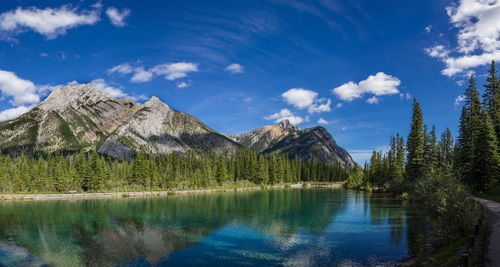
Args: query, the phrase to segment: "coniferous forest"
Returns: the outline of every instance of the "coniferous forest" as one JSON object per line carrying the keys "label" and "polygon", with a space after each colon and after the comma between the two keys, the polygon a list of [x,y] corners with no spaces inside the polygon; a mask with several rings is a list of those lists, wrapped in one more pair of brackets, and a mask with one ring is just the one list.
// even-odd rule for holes
{"label": "coniferous forest", "polygon": [[140,152],[130,161],[113,160],[94,152],[68,155],[56,154],[50,154],[44,157],[33,157],[21,156],[14,158],[4,155],[0,156],[0,192],[7,193],[29,192],[27,193],[61,192],[65,193],[71,191],[85,192],[126,191],[135,190],[139,191],[208,188],[234,186],[267,185],[290,183],[300,183],[306,181],[320,181],[329,182],[345,180],[350,171],[339,164],[326,164],[313,159],[306,161],[301,161],[296,157],[292,159],[274,154],[265,155],[250,151],[227,156],[220,154],[188,153],[187,155],[171,154],[156,157],[150,154]]}
{"label": "coniferous forest", "polygon": [[[482,98],[478,91],[478,86],[474,75],[470,77],[468,86],[464,94],[464,102],[460,117],[458,138],[454,139],[448,127],[439,137],[434,126],[429,127],[424,123],[422,110],[420,104],[414,98],[410,129],[406,144],[403,137],[398,134],[390,137],[390,150],[386,153],[374,151],[369,163],[366,163],[360,174],[353,174],[351,181],[353,186],[361,184],[382,185],[391,186],[397,183],[400,190],[407,190],[430,177],[443,176],[449,176],[462,184],[473,193],[483,193],[495,191],[500,187],[500,168],[499,145],[498,141],[500,137],[500,85],[495,64],[493,60],[484,88]],[[357,181],[353,178],[359,176]],[[358,179],[362,176],[363,180]]]}

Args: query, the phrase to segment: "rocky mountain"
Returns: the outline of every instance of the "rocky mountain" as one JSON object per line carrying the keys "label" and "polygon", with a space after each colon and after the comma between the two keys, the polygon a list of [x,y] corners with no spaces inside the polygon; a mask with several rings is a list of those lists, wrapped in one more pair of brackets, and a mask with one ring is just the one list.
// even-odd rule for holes
{"label": "rocky mountain", "polygon": [[0,124],[0,147],[4,152],[15,155],[26,152],[48,152],[58,150],[75,151],[92,148],[100,141],[111,133],[143,106],[128,99],[114,99],[108,94],[102,93],[90,85],[79,85],[77,86],[67,86],[54,91],[37,107],[15,119]]}
{"label": "rocky mountain", "polygon": [[133,157],[140,149],[154,154],[185,153],[191,150],[221,153],[234,153],[241,150],[251,149],[261,153],[275,152],[284,154],[297,155],[301,158],[307,160],[314,154],[316,158],[326,162],[338,162],[351,166],[356,165],[345,150],[338,146],[330,134],[322,126],[301,130],[287,120],[275,125],[265,126],[240,135],[226,135],[218,133],[194,117],[173,109],[155,97],[143,104],[136,103],[128,99],[115,99],[108,94],[99,91],[89,84],[84,85],[68,86],[55,90],[37,107],[15,119],[0,123],[0,148],[5,153],[16,155],[23,153],[44,153],[56,151],[70,152],[95,149],[100,153],[120,159]]}
{"label": "rocky mountain", "polygon": [[231,139],[249,148],[261,153],[270,153],[275,152],[279,154],[297,155],[304,160],[309,160],[313,156],[322,161],[331,163],[338,162],[352,167],[356,165],[353,160],[346,150],[337,145],[335,141],[325,128],[319,126],[317,127],[301,130],[288,120],[284,120],[277,124],[265,126],[239,135],[226,135]]}
{"label": "rocky mountain", "polygon": [[273,125],[269,125],[253,130],[249,132],[238,135],[226,135],[231,139],[243,145],[244,146],[257,151],[258,152],[262,152],[267,149],[271,147],[282,139],[290,134],[299,130],[299,128],[291,123],[289,120],[282,120],[279,124]]}
{"label": "rocky mountain", "polygon": [[297,130],[283,138],[278,142],[263,151],[263,153],[267,153],[276,152],[281,154],[298,155],[298,157],[304,160],[309,160],[313,156],[320,161],[333,163],[336,162],[344,164],[353,168],[356,164],[346,150],[337,145],[334,139],[324,127],[318,126],[316,127],[310,128],[303,130]]}
{"label": "rocky mountain", "polygon": [[184,153],[191,149],[206,151],[213,151],[219,153],[232,153],[244,147],[221,134],[217,133],[194,117],[172,109],[166,104],[162,102],[156,97],[152,97],[149,101],[123,124],[114,131],[100,147],[98,151],[100,153],[109,155],[115,158],[131,157],[140,149],[147,151],[151,151],[156,154],[165,154],[175,152]]}

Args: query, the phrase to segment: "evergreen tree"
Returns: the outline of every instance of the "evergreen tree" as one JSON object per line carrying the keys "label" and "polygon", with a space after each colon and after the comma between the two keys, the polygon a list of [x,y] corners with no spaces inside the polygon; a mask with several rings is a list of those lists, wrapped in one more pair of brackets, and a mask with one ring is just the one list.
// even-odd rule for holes
{"label": "evergreen tree", "polygon": [[227,171],[225,162],[224,158],[222,154],[220,154],[218,158],[216,169],[216,178],[218,183],[221,184],[226,181],[227,177]]}
{"label": "evergreen tree", "polygon": [[410,131],[407,142],[407,148],[408,154],[407,158],[406,173],[408,180],[414,181],[421,178],[424,174],[425,163],[424,160],[424,141],[425,143],[423,132],[423,120],[422,113],[420,105],[414,97],[413,108],[411,126]]}
{"label": "evergreen tree", "polygon": [[463,182],[472,187],[473,175],[474,171],[473,166],[476,148],[475,147],[478,142],[478,138],[482,125],[482,109],[479,98],[479,94],[477,91],[475,80],[473,76],[470,76],[469,85],[465,93],[465,101],[460,120],[458,141],[457,148],[457,160],[456,165],[459,169],[459,173],[462,177]]}
{"label": "evergreen tree", "polygon": [[492,61],[491,66],[487,80],[488,83],[485,85],[485,91],[483,95],[483,103],[485,111],[488,113],[492,121],[496,133],[497,139],[500,139],[500,80],[498,79],[497,72],[495,64],[495,61]]}
{"label": "evergreen tree", "polygon": [[446,173],[451,173],[453,166],[454,148],[454,144],[453,137],[449,128],[446,128],[445,132],[442,133],[441,138],[438,144],[439,150],[438,148],[439,156],[439,166],[442,171]]}
{"label": "evergreen tree", "polygon": [[498,142],[494,128],[489,115],[487,112],[483,112],[482,125],[479,134],[479,136],[476,141],[475,149],[476,149],[474,158],[472,175],[473,179],[472,185],[476,191],[486,191],[489,185],[498,179],[500,175],[499,169],[500,165],[500,159],[497,150]]}

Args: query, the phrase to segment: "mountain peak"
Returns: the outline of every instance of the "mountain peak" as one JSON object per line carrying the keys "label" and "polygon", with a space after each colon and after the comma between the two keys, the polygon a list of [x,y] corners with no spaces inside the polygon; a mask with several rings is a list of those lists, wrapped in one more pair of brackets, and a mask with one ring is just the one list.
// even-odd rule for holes
{"label": "mountain peak", "polygon": [[298,130],[299,128],[288,120],[289,119],[284,119],[286,120],[282,120],[278,125],[282,128],[286,130],[290,129],[293,130]]}
{"label": "mountain peak", "polygon": [[161,101],[158,97],[154,96],[153,96],[143,105],[146,107],[152,108],[153,107],[164,107],[169,108],[169,106],[165,103]]}
{"label": "mountain peak", "polygon": [[98,90],[90,84],[80,84],[76,85],[67,85],[52,91],[50,95],[39,105],[40,108],[46,110],[51,110],[61,108],[79,102],[86,105],[91,105],[96,103],[102,101],[108,100],[112,98],[109,94],[104,93]]}

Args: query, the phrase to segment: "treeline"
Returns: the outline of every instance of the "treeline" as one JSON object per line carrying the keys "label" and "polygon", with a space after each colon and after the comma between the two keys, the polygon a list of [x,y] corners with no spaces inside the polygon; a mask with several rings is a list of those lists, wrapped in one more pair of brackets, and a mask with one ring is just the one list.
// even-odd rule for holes
{"label": "treeline", "polygon": [[500,83],[498,79],[495,62],[492,62],[481,101],[475,79],[471,75],[468,87],[465,92],[459,127],[459,135],[455,142],[448,127],[438,139],[434,125],[429,129],[424,123],[421,106],[414,97],[412,114],[409,134],[405,142],[404,138],[398,134],[390,137],[390,150],[386,153],[374,151],[369,163],[365,163],[364,168],[359,168],[351,173],[346,183],[346,187],[372,190],[374,186],[382,191],[397,194],[424,203],[435,217],[441,227],[439,231],[449,232],[467,232],[478,216],[478,209],[477,204],[470,200],[470,193],[477,194],[495,195],[500,193],[500,150],[498,141],[500,137]]}
{"label": "treeline", "polygon": [[237,185],[269,185],[285,183],[298,183],[306,181],[322,181],[329,182],[346,180],[350,171],[341,164],[327,164],[312,159],[308,161],[302,161],[297,157],[291,159],[285,155],[279,156],[275,154],[265,155],[250,151],[228,156],[190,152],[186,155],[172,154],[161,156],[155,156],[140,151],[133,160],[127,161],[112,160],[93,151],[89,153],[82,153],[71,155],[51,154],[45,157],[30,157],[23,155],[13,158],[7,155],[0,155],[0,192],[5,193],[30,192],[66,192],[74,190],[79,192],[84,191],[94,192],[113,191],[190,189]]}
{"label": "treeline", "polygon": [[351,185],[368,184],[388,187],[398,185],[399,190],[410,190],[415,183],[424,180],[428,177],[445,175],[452,176],[473,192],[485,192],[500,187],[500,148],[498,140],[500,139],[500,83],[494,61],[493,60],[484,89],[481,101],[474,76],[470,77],[468,87],[465,92],[459,127],[459,136],[455,142],[451,132],[448,128],[443,132],[438,140],[434,124],[430,131],[424,123],[420,104],[414,99],[410,129],[406,144],[403,137],[398,134],[390,137],[390,150],[386,153],[374,151],[369,163],[365,163],[362,173],[353,174]]}

